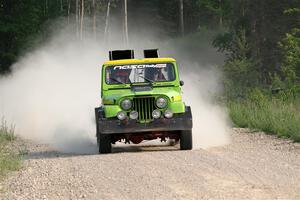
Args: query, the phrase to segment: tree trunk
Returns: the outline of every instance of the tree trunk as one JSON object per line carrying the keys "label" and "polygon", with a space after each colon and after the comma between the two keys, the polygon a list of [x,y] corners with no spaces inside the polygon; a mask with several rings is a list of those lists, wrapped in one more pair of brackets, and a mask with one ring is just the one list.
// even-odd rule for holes
{"label": "tree trunk", "polygon": [[47,16],[48,12],[48,0],[45,0],[44,14],[44,16]]}
{"label": "tree trunk", "polygon": [[79,0],[76,0],[76,6],[75,10],[76,14],[76,37],[79,38]]}
{"label": "tree trunk", "polygon": [[68,0],[68,7],[67,12],[68,24],[70,24],[70,14],[71,4],[71,0]]}
{"label": "tree trunk", "polygon": [[83,38],[83,33],[84,19],[84,0],[81,0],[81,7],[80,11],[81,9],[80,16],[80,40],[84,39]]}
{"label": "tree trunk", "polygon": [[183,37],[184,35],[184,7],[183,0],[179,0],[179,5],[180,19],[180,33]]}
{"label": "tree trunk", "polygon": [[105,22],[104,37],[104,42],[106,45],[108,38],[108,29],[109,23],[110,9],[110,0],[109,0],[107,6],[107,10]]}
{"label": "tree trunk", "polygon": [[219,0],[219,9],[220,11],[219,16],[220,14],[219,19],[219,25],[222,29],[223,25],[223,19],[222,4],[222,0]]}
{"label": "tree trunk", "polygon": [[97,1],[93,0],[92,5],[93,3],[92,7],[93,5],[93,30],[94,38],[96,41],[97,36],[96,29],[96,2]]}
{"label": "tree trunk", "polygon": [[129,43],[128,30],[128,22],[127,7],[127,0],[124,0],[124,21],[125,37],[125,46],[127,47]]}
{"label": "tree trunk", "polygon": [[244,18],[245,14],[245,4],[243,0],[241,4],[242,4],[242,15]]}
{"label": "tree trunk", "polygon": [[60,9],[62,13],[63,11],[63,0],[60,0]]}

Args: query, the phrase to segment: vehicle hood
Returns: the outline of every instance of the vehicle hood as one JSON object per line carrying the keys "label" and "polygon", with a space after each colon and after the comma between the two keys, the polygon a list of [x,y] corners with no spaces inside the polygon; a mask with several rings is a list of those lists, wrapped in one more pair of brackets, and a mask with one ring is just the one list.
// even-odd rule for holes
{"label": "vehicle hood", "polygon": [[162,95],[167,96],[171,101],[172,97],[181,95],[181,88],[172,86],[173,87],[153,87],[152,90],[146,91],[134,91],[130,88],[115,89],[111,90],[105,91],[103,98],[103,99],[107,100],[111,100],[116,101],[125,97],[145,96],[158,96]]}

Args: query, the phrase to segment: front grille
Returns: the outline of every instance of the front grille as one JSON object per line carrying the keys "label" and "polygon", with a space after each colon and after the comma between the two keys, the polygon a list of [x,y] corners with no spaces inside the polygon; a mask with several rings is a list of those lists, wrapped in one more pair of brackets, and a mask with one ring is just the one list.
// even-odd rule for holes
{"label": "front grille", "polygon": [[137,97],[133,99],[133,106],[134,110],[135,110],[139,113],[138,120],[138,121],[143,123],[150,122],[152,119],[153,121],[152,113],[154,109],[155,111],[155,98],[153,97]]}

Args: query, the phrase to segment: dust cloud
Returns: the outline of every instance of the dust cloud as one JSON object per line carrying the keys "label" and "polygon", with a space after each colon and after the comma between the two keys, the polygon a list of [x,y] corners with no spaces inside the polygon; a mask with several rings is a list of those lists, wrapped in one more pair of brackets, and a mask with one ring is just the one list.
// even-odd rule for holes
{"label": "dust cloud", "polygon": [[[97,149],[95,135],[94,108],[100,105],[100,94],[101,82],[100,71],[101,65],[107,58],[107,51],[102,45],[97,43],[86,35],[84,41],[77,40],[71,37],[67,30],[63,30],[55,33],[53,37],[43,45],[28,53],[12,66],[13,73],[5,77],[0,77],[0,116],[4,116],[7,121],[16,125],[16,133],[23,138],[49,144],[54,148],[63,152],[82,153],[95,153]],[[181,77],[185,81],[184,96],[187,104],[191,105],[194,119],[194,148],[204,148],[226,144],[229,140],[228,132],[229,124],[224,108],[213,103],[213,94],[219,93],[221,89],[217,71],[203,69],[195,64],[183,64]],[[135,44],[130,47],[138,50],[150,48],[164,48],[160,41],[153,43],[153,39],[146,40],[144,35],[140,39],[135,35]],[[176,53],[165,51],[163,56],[176,57]],[[109,45],[115,49],[125,49],[115,43]]]}
{"label": "dust cloud", "polygon": [[[215,98],[222,92],[220,72],[216,69],[212,67],[207,67],[203,68],[199,67],[197,63],[186,63],[182,70],[190,69],[182,73],[182,78],[185,82],[183,96],[186,103],[191,106],[193,118],[193,149],[206,148],[224,145],[228,144],[230,141],[230,121],[228,118],[225,107],[216,102]],[[188,66],[192,66],[192,68]]]}
{"label": "dust cloud", "polygon": [[23,138],[37,141],[43,143],[48,143],[57,149],[67,152],[75,152],[82,153],[95,152],[95,130],[93,113],[96,106],[100,105],[100,67],[104,57],[100,48],[91,41],[85,41],[84,43],[68,38],[65,33],[60,33],[43,46],[26,55],[13,65],[13,73],[6,77],[0,79],[0,116],[4,116],[7,121],[16,125],[16,133]]}

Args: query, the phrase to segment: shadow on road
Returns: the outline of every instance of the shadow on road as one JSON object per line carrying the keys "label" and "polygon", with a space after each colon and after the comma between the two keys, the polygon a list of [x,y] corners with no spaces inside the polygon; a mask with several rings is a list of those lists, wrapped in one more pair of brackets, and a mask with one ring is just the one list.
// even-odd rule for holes
{"label": "shadow on road", "polygon": [[147,152],[164,151],[174,151],[179,150],[179,147],[176,145],[177,146],[159,145],[139,145],[135,146],[133,145],[130,145],[126,146],[117,146],[113,147],[113,153],[137,152]]}
{"label": "shadow on road", "polygon": [[[39,145],[39,147],[29,151],[25,156],[25,160],[32,159],[48,159],[61,157],[62,158],[70,157],[83,156],[93,156],[97,155],[102,156],[102,155],[98,153],[98,149],[97,145],[95,145],[87,147],[87,150],[71,152],[65,152],[53,149],[47,145]],[[110,154],[102,154],[104,155],[108,155],[122,153],[133,153],[146,152],[169,151],[175,151],[179,150],[179,146],[178,144],[170,143],[163,143],[155,141],[153,142],[147,142],[136,145],[134,144],[130,144],[118,143],[114,145],[113,144],[112,153]]]}

